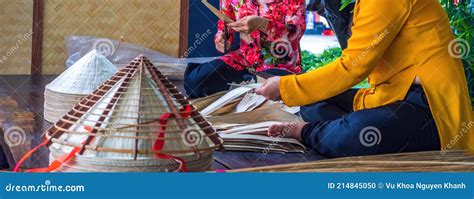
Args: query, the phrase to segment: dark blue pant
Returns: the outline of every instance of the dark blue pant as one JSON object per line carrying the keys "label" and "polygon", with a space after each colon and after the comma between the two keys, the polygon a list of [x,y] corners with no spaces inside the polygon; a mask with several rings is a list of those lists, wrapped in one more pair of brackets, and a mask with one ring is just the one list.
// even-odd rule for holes
{"label": "dark blue pant", "polygon": [[302,107],[301,114],[304,120],[309,123],[305,125],[302,131],[302,139],[305,144],[315,150],[329,157],[342,157],[351,156],[406,152],[434,150],[440,150],[440,145],[439,136],[425,96],[421,86],[414,85],[410,89],[405,100],[380,107],[353,112],[353,100],[357,90],[349,90],[339,95],[327,100],[308,106]]}
{"label": "dark blue pant", "polygon": [[206,96],[222,91],[228,90],[231,87],[227,84],[234,82],[239,83],[250,80],[254,77],[246,70],[238,71],[227,65],[223,61],[219,59],[214,60],[206,63],[201,64],[197,64],[193,63],[188,64],[184,77],[184,86],[187,95],[191,98],[197,98]]}
{"label": "dark blue pant", "polygon": [[6,169],[8,167],[8,163],[2,148],[0,145],[0,170],[2,169]]}

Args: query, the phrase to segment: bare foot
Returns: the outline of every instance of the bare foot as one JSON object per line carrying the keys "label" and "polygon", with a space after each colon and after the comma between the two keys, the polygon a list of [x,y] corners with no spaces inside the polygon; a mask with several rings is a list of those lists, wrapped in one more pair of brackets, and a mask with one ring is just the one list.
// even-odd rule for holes
{"label": "bare foot", "polygon": [[281,137],[294,138],[300,141],[301,141],[301,132],[303,128],[306,123],[296,122],[288,123],[290,122],[285,122],[285,123],[273,125],[269,128],[268,132],[268,136],[276,137],[281,136]]}

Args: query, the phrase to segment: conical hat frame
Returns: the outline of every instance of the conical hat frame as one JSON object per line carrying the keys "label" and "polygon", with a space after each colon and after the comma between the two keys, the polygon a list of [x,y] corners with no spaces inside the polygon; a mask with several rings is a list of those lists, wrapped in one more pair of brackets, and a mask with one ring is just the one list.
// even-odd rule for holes
{"label": "conical hat frame", "polygon": [[[78,103],[65,115],[44,133],[44,137],[48,140],[47,146],[56,143],[67,146],[81,148],[79,154],[83,154],[85,150],[91,150],[107,152],[128,153],[134,154],[134,159],[136,159],[138,154],[154,154],[158,153],[175,154],[211,152],[217,148],[222,149],[222,140],[218,135],[214,129],[189,102],[186,98],[147,58],[143,56],[139,56],[109,79],[100,86],[91,94],[83,99]],[[167,130],[163,133],[181,133],[187,129],[185,120],[193,119],[196,125],[201,129],[214,145],[209,147],[197,149],[195,146],[187,150],[167,150],[169,151],[139,150],[136,145],[135,150],[127,149],[117,149],[92,146],[91,142],[98,133],[107,129],[100,128],[111,111],[120,111],[118,110],[112,110],[118,99],[128,87],[133,75],[138,72],[140,76],[146,69],[151,76],[151,78],[165,98],[167,106],[171,111],[175,117],[169,118],[169,120],[175,120],[177,125],[166,124],[165,127],[179,127],[182,131],[171,131]],[[67,142],[57,139],[65,133],[72,133],[67,131],[71,127],[103,97],[108,92],[119,83],[119,89],[114,93],[112,98],[105,109],[101,109],[102,113],[100,118],[94,122],[95,126],[92,127],[92,131],[88,133],[87,139],[80,145]],[[148,125],[158,125],[159,115],[156,120],[148,121],[140,124],[121,127],[121,129],[137,127],[136,131],[132,132],[138,132],[138,127]],[[181,115],[184,111],[178,109],[173,102],[176,102],[183,107],[190,106],[191,110],[190,117],[183,118]],[[160,138],[147,136],[137,137],[128,137],[135,139],[137,143],[139,139],[153,139],[160,140]],[[176,138],[166,138],[166,135],[162,140],[176,141]],[[124,79],[124,81],[119,80]]]}

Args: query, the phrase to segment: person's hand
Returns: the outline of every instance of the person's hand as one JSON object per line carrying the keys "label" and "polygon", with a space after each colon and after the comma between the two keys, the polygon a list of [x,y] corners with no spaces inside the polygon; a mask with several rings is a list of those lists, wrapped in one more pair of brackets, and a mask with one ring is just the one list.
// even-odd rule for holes
{"label": "person's hand", "polygon": [[280,81],[280,77],[276,76],[278,77],[272,77],[267,80],[261,87],[255,90],[255,93],[259,95],[261,95],[265,97],[269,100],[277,101],[281,99],[280,92],[280,87],[279,85]]}
{"label": "person's hand", "polygon": [[237,22],[229,23],[228,26],[237,32],[248,34],[253,32],[258,29],[259,30],[264,31],[267,29],[269,21],[268,19],[255,15],[250,15],[252,16],[247,16],[242,18],[238,21]]}
{"label": "person's hand", "polygon": [[[215,45],[217,50],[222,53],[224,52],[224,40],[225,42],[224,36],[224,32],[218,31],[220,32],[217,32],[216,36],[216,40]],[[230,50],[230,48],[231,43],[229,39],[226,46],[228,50],[229,48]]]}

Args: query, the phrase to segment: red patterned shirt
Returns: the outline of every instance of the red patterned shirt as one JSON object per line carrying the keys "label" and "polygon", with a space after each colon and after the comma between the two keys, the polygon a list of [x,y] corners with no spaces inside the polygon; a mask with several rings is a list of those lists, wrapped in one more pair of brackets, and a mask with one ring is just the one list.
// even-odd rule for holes
{"label": "red patterned shirt", "polygon": [[[269,19],[268,27],[266,32],[256,30],[249,34],[249,41],[240,40],[240,48],[230,52],[220,58],[227,64],[237,70],[243,70],[247,68],[254,68],[257,72],[271,68],[280,68],[288,70],[295,73],[301,72],[301,60],[299,46],[299,42],[305,31],[305,0],[220,0],[221,11],[235,21],[247,16],[256,15]],[[229,40],[233,42],[235,35],[235,31],[229,28]],[[224,32],[224,25],[223,21],[219,21],[218,26],[218,31]]]}

